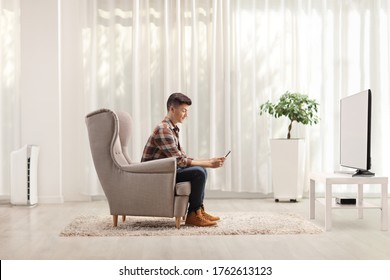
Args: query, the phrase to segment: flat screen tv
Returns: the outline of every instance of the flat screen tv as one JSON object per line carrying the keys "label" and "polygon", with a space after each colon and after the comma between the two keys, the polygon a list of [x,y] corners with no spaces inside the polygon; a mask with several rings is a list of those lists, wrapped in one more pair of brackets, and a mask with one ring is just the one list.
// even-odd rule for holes
{"label": "flat screen tv", "polygon": [[340,100],[340,165],[344,167],[356,169],[356,171],[352,176],[374,176],[375,174],[369,171],[371,167],[371,109],[372,99],[371,90],[369,89],[364,91],[351,95]]}

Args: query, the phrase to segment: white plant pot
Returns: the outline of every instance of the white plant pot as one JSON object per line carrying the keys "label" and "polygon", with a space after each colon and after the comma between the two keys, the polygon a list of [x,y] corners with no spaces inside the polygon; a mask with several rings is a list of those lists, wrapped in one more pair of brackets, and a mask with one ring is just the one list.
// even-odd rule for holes
{"label": "white plant pot", "polygon": [[302,198],[303,194],[304,176],[305,152],[305,143],[304,139],[271,139],[271,158],[272,176],[274,197],[275,201],[283,200],[296,201]]}

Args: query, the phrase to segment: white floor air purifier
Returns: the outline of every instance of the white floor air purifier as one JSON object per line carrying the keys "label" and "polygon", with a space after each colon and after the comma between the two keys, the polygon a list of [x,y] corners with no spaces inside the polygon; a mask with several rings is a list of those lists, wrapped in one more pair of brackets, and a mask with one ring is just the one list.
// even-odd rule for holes
{"label": "white floor air purifier", "polygon": [[37,180],[38,170],[38,165],[39,147],[32,145],[27,145],[16,151],[11,152],[11,176],[10,180],[11,184],[11,204],[14,205],[35,206],[38,202]]}

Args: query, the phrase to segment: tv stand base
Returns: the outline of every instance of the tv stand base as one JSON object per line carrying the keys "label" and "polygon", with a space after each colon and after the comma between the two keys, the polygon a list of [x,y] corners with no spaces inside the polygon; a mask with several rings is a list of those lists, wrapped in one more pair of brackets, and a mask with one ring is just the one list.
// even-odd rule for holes
{"label": "tv stand base", "polygon": [[371,177],[375,176],[375,173],[371,172],[367,170],[356,170],[356,172],[351,176],[354,177]]}

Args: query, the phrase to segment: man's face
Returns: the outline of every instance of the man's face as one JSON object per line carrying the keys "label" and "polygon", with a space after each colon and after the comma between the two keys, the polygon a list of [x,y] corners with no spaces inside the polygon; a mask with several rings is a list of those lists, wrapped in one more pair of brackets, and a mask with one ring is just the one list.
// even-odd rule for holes
{"label": "man's face", "polygon": [[180,123],[181,123],[187,118],[188,114],[189,105],[185,104],[183,104],[177,107],[172,106],[170,109],[170,113],[171,119],[175,124]]}

